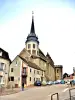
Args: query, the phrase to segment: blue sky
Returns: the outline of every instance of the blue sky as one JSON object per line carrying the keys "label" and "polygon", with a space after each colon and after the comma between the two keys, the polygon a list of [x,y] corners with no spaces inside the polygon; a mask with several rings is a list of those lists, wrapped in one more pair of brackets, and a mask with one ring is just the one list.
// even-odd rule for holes
{"label": "blue sky", "polygon": [[75,35],[75,1],[73,0],[0,0],[0,38],[0,47],[4,49],[8,52],[9,52],[10,57],[12,60],[16,57],[15,56],[19,54],[21,50],[25,47],[25,43],[27,35],[29,34],[31,25],[32,11],[34,11],[35,30],[35,31],[39,38],[40,43],[40,47],[45,54],[46,54],[48,51],[55,63],[56,64],[62,64],[64,67],[64,72],[72,73],[73,69],[73,68],[75,65],[75,37],[74,39]]}

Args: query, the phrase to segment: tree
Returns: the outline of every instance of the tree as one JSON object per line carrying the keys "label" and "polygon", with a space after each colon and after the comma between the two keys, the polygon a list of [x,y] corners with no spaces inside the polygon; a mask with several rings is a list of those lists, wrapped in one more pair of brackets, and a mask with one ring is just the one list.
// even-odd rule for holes
{"label": "tree", "polygon": [[67,73],[66,73],[63,74],[63,79],[69,76],[68,75]]}

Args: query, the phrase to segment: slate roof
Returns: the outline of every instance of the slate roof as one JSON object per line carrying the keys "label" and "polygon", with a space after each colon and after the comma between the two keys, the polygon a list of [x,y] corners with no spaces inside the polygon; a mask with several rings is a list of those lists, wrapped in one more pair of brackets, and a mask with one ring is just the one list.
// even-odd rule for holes
{"label": "slate roof", "polygon": [[63,68],[63,66],[61,65],[54,65],[55,68]]}
{"label": "slate roof", "polygon": [[19,56],[24,62],[28,64],[28,66],[33,68],[36,69],[43,71],[45,70],[42,70],[39,66],[34,63],[30,61],[28,61],[25,59]]}
{"label": "slate roof", "polygon": [[1,48],[0,47],[0,52],[2,52],[2,56],[0,56],[0,58],[2,58],[10,61],[11,63],[11,60],[10,60],[8,52],[7,52]]}
{"label": "slate roof", "polygon": [[34,16],[32,16],[32,20],[30,33],[27,37],[26,43],[30,41],[34,41],[38,43],[39,44],[38,38],[35,33],[34,20]]}

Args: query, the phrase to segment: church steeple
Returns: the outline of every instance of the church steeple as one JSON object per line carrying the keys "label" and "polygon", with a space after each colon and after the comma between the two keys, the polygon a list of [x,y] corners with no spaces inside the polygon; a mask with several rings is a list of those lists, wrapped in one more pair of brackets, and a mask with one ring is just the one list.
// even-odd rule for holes
{"label": "church steeple", "polygon": [[32,10],[32,21],[30,33],[33,34],[35,34],[35,30],[34,23],[34,14],[33,16],[34,12]]}
{"label": "church steeple", "polygon": [[30,32],[27,37],[27,39],[25,43],[26,43],[26,50],[32,55],[38,55],[39,51],[39,44],[38,37],[36,36],[34,23],[34,19],[33,12],[32,13],[32,19]]}
{"label": "church steeple", "polygon": [[35,29],[34,22],[34,15],[33,14],[34,14],[32,10],[32,20],[31,26],[30,33],[27,37],[26,43],[30,41],[33,41],[38,43],[39,44],[38,38],[35,33]]}

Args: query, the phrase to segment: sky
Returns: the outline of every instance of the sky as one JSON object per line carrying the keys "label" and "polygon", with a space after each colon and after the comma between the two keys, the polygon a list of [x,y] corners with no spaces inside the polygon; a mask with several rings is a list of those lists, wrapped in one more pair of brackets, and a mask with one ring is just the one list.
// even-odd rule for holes
{"label": "sky", "polygon": [[27,36],[30,32],[32,17],[32,11],[34,11],[34,15],[35,31],[38,36],[40,43],[39,48],[44,52],[45,56],[48,51],[55,64],[59,65],[63,65],[63,70],[64,74],[66,71],[69,75],[70,74],[73,72],[73,67],[75,67],[75,0],[0,0],[0,47],[7,51],[9,54],[11,60],[13,60],[22,50],[25,46],[25,43]]}

